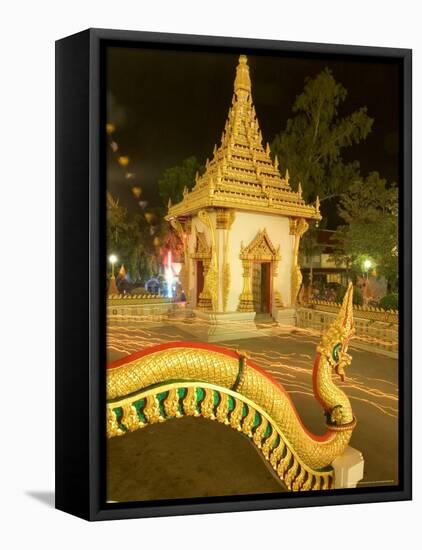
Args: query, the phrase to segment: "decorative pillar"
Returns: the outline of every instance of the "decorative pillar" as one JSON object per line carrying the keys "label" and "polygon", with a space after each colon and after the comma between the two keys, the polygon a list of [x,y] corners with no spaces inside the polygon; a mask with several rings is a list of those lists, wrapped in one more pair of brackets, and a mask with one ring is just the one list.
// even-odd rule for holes
{"label": "decorative pillar", "polygon": [[275,309],[279,309],[283,308],[283,303],[281,293],[277,290],[276,286],[276,282],[278,274],[278,263],[280,258],[278,256],[277,260],[273,261],[272,262],[272,283],[273,297],[274,295],[273,301]]}
{"label": "decorative pillar", "polygon": [[252,289],[252,260],[242,259],[243,269],[243,290],[240,296],[238,311],[247,312],[253,312],[254,310],[253,298]]}
{"label": "decorative pillar", "polygon": [[198,213],[198,218],[209,228],[211,243],[211,256],[207,266],[204,260],[204,288],[199,300],[199,304],[201,308],[213,311],[218,311],[218,261],[216,247],[216,239],[215,228],[212,220],[209,214],[206,210],[200,210]]}
{"label": "decorative pillar", "polygon": [[229,259],[229,232],[235,218],[235,213],[233,210],[223,209],[218,209],[216,213],[216,222],[217,236],[219,247],[219,255],[223,260],[221,265],[219,266],[221,273],[218,274],[219,278],[221,293],[221,301],[222,311],[226,313],[231,281],[231,275]]}
{"label": "decorative pillar", "polygon": [[295,307],[297,298],[302,282],[302,275],[298,261],[298,257],[300,240],[303,235],[308,229],[309,225],[304,218],[290,218],[290,235],[294,236],[292,260],[291,279],[291,305]]}
{"label": "decorative pillar", "polygon": [[203,259],[203,266],[204,286],[198,300],[198,307],[201,309],[211,311],[213,310],[212,297],[210,289],[210,280],[209,276],[210,264],[210,259]]}

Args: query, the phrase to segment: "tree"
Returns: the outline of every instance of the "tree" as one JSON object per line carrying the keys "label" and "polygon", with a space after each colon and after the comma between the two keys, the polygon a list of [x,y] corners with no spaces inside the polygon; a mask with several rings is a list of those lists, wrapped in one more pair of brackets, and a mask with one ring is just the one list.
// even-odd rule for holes
{"label": "tree", "polygon": [[122,207],[109,194],[107,204],[107,248],[108,254],[115,253],[118,258],[118,264],[124,264],[132,280],[135,281],[140,278],[144,281],[157,272],[156,249],[153,242],[154,236],[154,232],[148,220],[151,219],[144,214],[129,214],[126,208]]}
{"label": "tree", "polygon": [[318,229],[315,223],[311,221],[308,229],[301,239],[300,244],[300,252],[305,258],[309,264],[309,284],[312,288],[313,284],[313,260],[314,256],[318,253],[319,249],[318,242]]}
{"label": "tree", "polygon": [[131,231],[131,224],[128,215],[127,210],[116,202],[111,203],[109,200],[107,207],[107,244],[108,254],[113,253],[117,254],[119,258],[119,262],[127,262],[134,244],[133,234]]}
{"label": "tree", "polygon": [[170,168],[166,169],[158,182],[159,192],[165,208],[167,208],[169,200],[174,204],[181,201],[183,198],[183,191],[186,185],[189,191],[195,185],[195,176],[197,172],[201,173],[203,168],[194,155],[183,160],[181,164]]}
{"label": "tree", "polygon": [[398,191],[395,184],[387,185],[386,180],[381,178],[377,172],[371,172],[366,179],[361,178],[353,183],[348,192],[343,195],[339,205],[339,214],[346,223],[338,228],[336,237],[339,242],[339,248],[335,255],[337,261],[345,261],[358,274],[362,274],[364,261],[369,259],[375,266],[376,273],[386,278],[390,292],[397,288],[398,280]]}
{"label": "tree", "polygon": [[344,117],[339,116],[339,108],[346,98],[348,92],[340,83],[336,82],[330,70],[327,68],[315,77],[306,79],[303,92],[297,96],[293,108],[294,116],[288,120],[285,130],[275,137],[271,146],[272,154],[277,155],[280,161],[288,168],[291,180],[296,186],[301,182],[305,200],[312,201],[319,195],[321,202],[339,196],[359,175],[359,162],[344,162],[341,155],[344,149],[364,140],[372,129],[373,120],[367,114],[367,108],[363,107]]}

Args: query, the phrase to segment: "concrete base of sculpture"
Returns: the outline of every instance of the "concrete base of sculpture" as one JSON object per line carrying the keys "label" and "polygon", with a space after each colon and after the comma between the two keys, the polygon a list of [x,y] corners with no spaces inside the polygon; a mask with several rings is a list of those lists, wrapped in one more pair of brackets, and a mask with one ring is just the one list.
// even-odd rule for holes
{"label": "concrete base of sculpture", "polygon": [[273,311],[273,316],[276,322],[283,325],[292,325],[296,326],[297,322],[296,321],[296,308],[283,308],[281,309],[277,309]]}
{"label": "concrete base of sculpture", "polygon": [[237,312],[239,311],[222,313],[207,311],[196,308],[192,310],[196,316],[203,319],[213,322],[239,321],[253,321],[257,312]]}
{"label": "concrete base of sculpture", "polygon": [[355,488],[358,482],[363,479],[364,471],[364,460],[361,452],[349,446],[348,446],[343,454],[335,459],[332,464],[334,471],[334,488]]}
{"label": "concrete base of sculpture", "polygon": [[197,322],[194,321],[188,324],[183,324],[183,330],[197,337],[198,339],[209,342],[222,342],[266,336],[265,330],[259,330],[255,322],[255,312],[239,312],[217,313],[194,308],[190,310],[197,318]]}

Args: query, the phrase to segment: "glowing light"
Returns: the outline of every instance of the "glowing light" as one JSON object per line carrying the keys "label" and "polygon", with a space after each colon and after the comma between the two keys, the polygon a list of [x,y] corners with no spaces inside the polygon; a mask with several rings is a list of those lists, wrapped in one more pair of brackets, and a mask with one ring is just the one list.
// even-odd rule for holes
{"label": "glowing light", "polygon": [[139,186],[136,186],[132,187],[132,192],[135,197],[139,199],[142,193],[142,188]]}
{"label": "glowing light", "polygon": [[172,254],[170,250],[169,249],[167,256],[167,264],[165,268],[165,278],[167,285],[167,297],[172,298],[173,296],[173,292],[174,276],[172,266]]}
{"label": "glowing light", "polygon": [[372,267],[372,263],[370,259],[366,259],[363,263],[363,268],[364,266],[365,271],[367,271]]}
{"label": "glowing light", "polygon": [[[303,346],[311,344],[313,349],[319,338],[319,332],[309,329],[299,329],[295,327],[296,332],[292,334],[291,327],[273,327],[268,335],[273,341],[278,340],[279,346],[275,349],[263,351],[249,350],[251,360],[265,369],[293,395],[313,400],[312,381],[312,360],[313,354],[303,353]],[[117,315],[109,317],[107,331],[107,348],[115,358],[130,354],[153,345],[186,339],[186,325],[194,325],[198,335],[209,330],[209,321],[194,317],[185,316],[166,318],[161,314],[129,315]],[[396,419],[398,415],[398,387],[395,381],[355,374],[351,370],[344,383],[338,382],[340,387],[345,390],[353,404],[357,402],[381,415]],[[238,334],[245,329],[239,321],[225,321],[225,333]],[[293,340],[297,343],[297,352],[283,353],[283,347]],[[228,340],[220,344],[234,350],[239,348],[239,343]],[[364,351],[354,348],[351,353],[357,358]],[[247,340],[242,340],[242,347],[248,348]],[[364,340],[356,336],[357,340]]]}
{"label": "glowing light", "polygon": [[119,294],[119,292],[116,284],[115,275],[115,263],[116,263],[118,259],[116,255],[112,253],[109,257],[109,260],[112,265],[112,269],[110,282],[108,290],[108,294],[111,295],[115,295]]}
{"label": "glowing light", "polygon": [[177,276],[179,275],[182,268],[182,264],[178,262],[173,262],[173,264],[172,265],[174,274]]}
{"label": "glowing light", "polygon": [[125,167],[129,164],[129,157],[125,155],[118,157],[118,159],[117,159],[120,166]]}

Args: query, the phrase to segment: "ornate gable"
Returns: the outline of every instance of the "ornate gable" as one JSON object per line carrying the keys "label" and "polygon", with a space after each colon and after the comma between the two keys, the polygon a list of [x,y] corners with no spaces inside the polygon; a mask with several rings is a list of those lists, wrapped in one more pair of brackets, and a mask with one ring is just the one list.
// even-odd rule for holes
{"label": "ornate gable", "polygon": [[248,246],[244,247],[242,242],[241,246],[240,259],[245,260],[276,261],[280,260],[279,247],[275,248],[265,229],[258,233]]}

